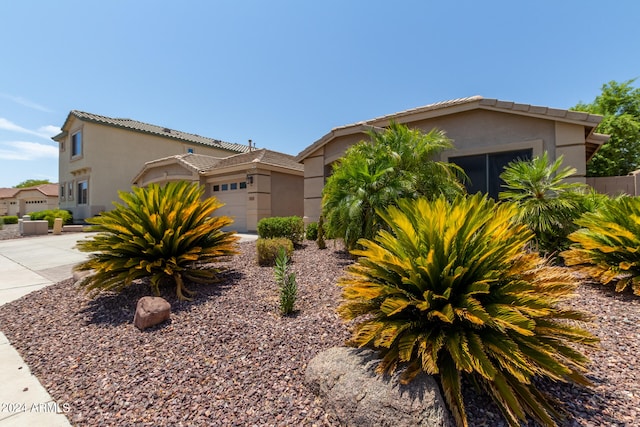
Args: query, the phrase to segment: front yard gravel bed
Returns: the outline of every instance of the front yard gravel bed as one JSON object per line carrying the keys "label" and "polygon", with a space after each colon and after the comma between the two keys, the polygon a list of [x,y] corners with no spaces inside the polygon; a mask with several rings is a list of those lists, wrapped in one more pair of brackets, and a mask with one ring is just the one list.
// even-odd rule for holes
{"label": "front yard gravel bed", "polygon": [[[74,426],[160,426],[310,426],[339,425],[323,409],[321,404],[303,383],[307,362],[323,349],[342,344],[350,334],[335,312],[340,299],[340,289],[334,285],[351,259],[331,241],[328,249],[320,252],[312,242],[294,252],[291,270],[296,272],[299,292],[295,315],[281,318],[278,309],[278,295],[272,268],[257,266],[254,242],[240,244],[241,254],[224,263],[229,269],[218,284],[189,286],[199,293],[193,302],[178,302],[169,288],[162,294],[172,305],[171,321],[141,333],[132,324],[137,299],[150,293],[147,286],[132,287],[119,295],[104,295],[92,300],[78,291],[72,280],[63,281],[0,307],[0,329],[17,349],[43,385],[60,405],[67,404],[70,409],[66,415]],[[605,425],[631,426],[639,423],[640,387],[638,379],[640,350],[640,298],[614,293],[602,287],[583,285],[570,305],[593,313],[597,318],[587,327],[603,339],[601,351],[589,351],[593,361],[589,378],[595,383],[592,390],[548,383],[541,385],[564,403],[570,413],[566,425],[587,426]],[[496,406],[467,390],[465,397],[470,425],[504,426]]]}

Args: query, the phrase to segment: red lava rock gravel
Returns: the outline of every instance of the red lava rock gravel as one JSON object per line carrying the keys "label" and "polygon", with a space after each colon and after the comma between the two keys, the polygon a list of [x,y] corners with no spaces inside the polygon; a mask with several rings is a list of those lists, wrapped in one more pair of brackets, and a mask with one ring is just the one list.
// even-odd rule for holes
{"label": "red lava rock gravel", "polygon": [[[299,292],[295,316],[281,317],[278,310],[278,296],[272,268],[256,266],[254,242],[240,244],[241,253],[224,264],[230,267],[219,283],[207,286],[190,285],[198,294],[193,302],[178,302],[169,288],[161,295],[172,304],[171,321],[140,333],[132,324],[137,300],[151,291],[144,285],[129,289],[119,295],[104,295],[91,300],[78,291],[71,280],[63,281],[0,307],[0,327],[47,390],[60,405],[68,404],[70,423],[79,426],[161,426],[311,426],[338,425],[303,384],[306,363],[319,352],[342,343],[350,334],[335,312],[340,299],[340,289],[334,285],[351,259],[330,242],[327,250],[319,251],[312,242],[294,253],[291,269],[297,273]],[[584,285],[571,305],[594,313],[596,318],[589,328],[603,339],[602,350],[590,354],[594,361],[589,377],[595,386],[590,390],[555,384],[540,385],[564,403],[569,411],[567,426],[635,426],[640,405],[639,367],[640,341],[640,298],[616,294],[604,288]],[[495,426],[506,425],[492,402],[469,391],[465,395],[470,424],[474,426]]]}

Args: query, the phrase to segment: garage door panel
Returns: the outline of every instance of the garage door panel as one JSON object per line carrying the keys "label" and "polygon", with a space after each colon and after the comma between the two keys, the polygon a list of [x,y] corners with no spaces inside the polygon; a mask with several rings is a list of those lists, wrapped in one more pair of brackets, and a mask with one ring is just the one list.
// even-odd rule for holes
{"label": "garage door panel", "polygon": [[225,205],[217,209],[215,214],[221,216],[230,216],[235,222],[230,226],[225,228],[224,231],[235,230],[241,232],[246,232],[247,228],[246,221],[247,199],[247,194],[246,190],[235,190],[231,191],[223,191],[214,193],[214,196]]}

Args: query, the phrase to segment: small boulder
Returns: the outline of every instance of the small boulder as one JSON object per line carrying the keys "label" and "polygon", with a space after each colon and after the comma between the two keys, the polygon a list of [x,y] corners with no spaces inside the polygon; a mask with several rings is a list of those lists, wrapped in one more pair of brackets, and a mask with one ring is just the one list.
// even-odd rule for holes
{"label": "small boulder", "polygon": [[136,311],[134,317],[134,324],[140,331],[168,320],[170,317],[171,304],[161,297],[155,297],[145,296],[138,301]]}
{"label": "small boulder", "polygon": [[318,354],[308,365],[305,375],[305,383],[322,401],[327,412],[335,417],[340,425],[349,426],[437,426],[448,427],[452,425],[451,420],[438,386],[433,377],[423,374],[418,375],[410,384],[402,385],[399,381],[399,373],[383,376],[375,373],[375,369],[380,360],[377,352],[369,349],[358,349],[342,347],[334,347]]}

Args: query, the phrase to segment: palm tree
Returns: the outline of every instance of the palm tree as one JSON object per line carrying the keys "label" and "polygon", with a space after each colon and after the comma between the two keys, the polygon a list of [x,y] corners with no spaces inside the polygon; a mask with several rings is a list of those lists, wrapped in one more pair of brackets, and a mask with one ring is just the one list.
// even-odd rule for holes
{"label": "palm tree", "polygon": [[323,192],[322,210],[330,236],[343,238],[348,249],[353,249],[360,238],[372,238],[382,225],[376,210],[395,204],[399,199],[423,196],[430,198],[444,195],[450,198],[464,192],[464,188],[459,179],[465,175],[456,165],[433,161],[434,156],[453,145],[442,131],[433,130],[426,134],[392,122],[384,132],[369,131],[370,142],[363,141],[349,148],[343,158],[334,167],[332,176],[328,179]]}
{"label": "palm tree", "polygon": [[514,202],[520,207],[516,221],[529,227],[535,236],[535,243],[541,252],[553,253],[567,247],[569,243],[567,236],[578,227],[573,222],[583,213],[582,206],[586,206],[582,202],[587,186],[581,183],[566,181],[576,172],[575,168],[567,167],[560,169],[562,162],[562,155],[552,163],[549,163],[547,151],[544,154],[529,161],[517,161],[509,163],[500,176],[504,181],[505,191],[500,192],[499,199]]}

